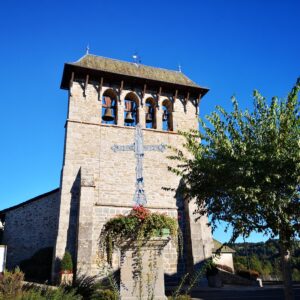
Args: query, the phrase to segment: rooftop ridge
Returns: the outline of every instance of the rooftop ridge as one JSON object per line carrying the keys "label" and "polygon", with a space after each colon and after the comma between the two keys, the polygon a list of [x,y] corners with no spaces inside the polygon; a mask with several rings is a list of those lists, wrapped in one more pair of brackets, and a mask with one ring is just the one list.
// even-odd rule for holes
{"label": "rooftop ridge", "polygon": [[[85,54],[80,58],[76,61],[74,62],[76,63],[81,61],[84,57],[88,56],[92,56],[97,58],[101,58],[109,60],[112,60],[117,62],[126,63],[133,65],[138,65],[150,68],[164,70],[162,71],[167,71],[171,72],[178,73],[182,74],[187,77],[184,73],[177,71],[177,70],[160,67],[157,67],[141,63],[137,63],[124,60],[113,58],[108,57],[100,55],[97,55],[89,53],[87,54]],[[189,77],[188,79],[190,80]],[[72,63],[71,61],[70,63]]]}
{"label": "rooftop ridge", "polygon": [[33,202],[41,199],[59,191],[60,189],[61,188],[57,188],[55,189],[50,191],[39,195],[24,201],[20,203],[7,208],[0,211],[0,215],[6,213],[8,211],[16,209],[31,203]]}

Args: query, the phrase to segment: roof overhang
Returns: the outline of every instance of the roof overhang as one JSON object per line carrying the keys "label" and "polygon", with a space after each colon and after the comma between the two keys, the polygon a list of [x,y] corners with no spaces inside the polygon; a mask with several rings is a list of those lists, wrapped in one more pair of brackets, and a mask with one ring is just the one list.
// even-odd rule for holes
{"label": "roof overhang", "polygon": [[144,83],[147,85],[147,89],[154,90],[162,88],[163,92],[168,92],[173,93],[177,90],[179,95],[187,95],[189,92],[189,97],[199,99],[199,95],[201,99],[209,90],[208,88],[189,86],[178,84],[171,83],[163,81],[159,81],[146,78],[132,76],[110,72],[84,67],[69,63],[65,63],[63,73],[60,89],[68,90],[70,85],[70,81],[73,73],[74,72],[75,79],[84,78],[89,74],[89,80],[99,82],[103,78],[105,83],[105,81],[120,83],[122,80],[126,84],[143,87]]}

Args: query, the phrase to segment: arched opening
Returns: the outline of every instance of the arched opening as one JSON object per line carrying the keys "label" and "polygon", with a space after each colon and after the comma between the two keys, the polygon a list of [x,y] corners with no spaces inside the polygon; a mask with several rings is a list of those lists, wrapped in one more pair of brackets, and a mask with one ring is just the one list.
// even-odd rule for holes
{"label": "arched opening", "polygon": [[107,89],[103,94],[102,99],[102,123],[105,124],[117,124],[117,103],[118,103],[117,99],[117,95],[115,91],[111,89]]}
{"label": "arched opening", "polygon": [[163,101],[162,106],[163,113],[162,118],[162,130],[167,131],[173,131],[173,120],[172,109],[172,105],[171,101],[166,99],[166,100]]}
{"label": "arched opening", "polygon": [[146,128],[151,128],[156,129],[156,106],[155,102],[153,98],[148,98],[145,103],[145,120]]}
{"label": "arched opening", "polygon": [[124,125],[127,126],[136,126],[139,122],[139,100],[136,94],[132,92],[131,92],[127,94],[124,100]]}

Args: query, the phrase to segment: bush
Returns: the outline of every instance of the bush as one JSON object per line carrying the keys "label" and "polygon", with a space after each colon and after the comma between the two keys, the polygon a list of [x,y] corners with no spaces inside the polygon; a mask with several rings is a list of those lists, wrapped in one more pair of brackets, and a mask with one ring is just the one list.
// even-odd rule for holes
{"label": "bush", "polygon": [[79,300],[83,299],[81,295],[76,294],[76,290],[70,290],[68,291],[63,288],[64,287],[60,287],[57,289],[47,289],[45,295],[45,300],[47,299],[48,300]]}
{"label": "bush", "polygon": [[218,269],[215,264],[211,264],[207,266],[206,270],[206,274],[207,278],[209,276],[214,276],[218,274]]}
{"label": "bush", "polygon": [[22,292],[22,282],[24,279],[24,273],[20,271],[21,270],[17,267],[11,272],[5,270],[2,277],[0,279],[0,299],[11,300],[9,299],[15,300]]}
{"label": "bush", "polygon": [[228,272],[233,273],[233,269],[230,267],[226,265],[216,264],[216,267],[220,269]]}
{"label": "bush", "polygon": [[74,290],[70,291],[66,291],[63,287],[61,287],[54,289],[49,288],[43,289],[38,288],[34,287],[31,287],[24,292],[17,298],[13,300],[80,300],[84,299],[79,295],[76,295],[76,291]]}
{"label": "bush", "polygon": [[257,271],[253,270],[238,270],[237,269],[236,274],[244,278],[251,280],[255,280],[259,277],[259,273]]}
{"label": "bush", "polygon": [[42,296],[40,291],[36,290],[30,290],[22,292],[22,294],[17,298],[15,299],[18,300],[45,300],[47,299],[43,296]]}
{"label": "bush", "polygon": [[73,266],[72,257],[70,253],[71,252],[66,251],[61,262],[61,271],[68,271],[73,272]]}
{"label": "bush", "polygon": [[64,286],[65,291],[72,291],[76,290],[76,294],[77,294],[83,297],[83,299],[90,300],[119,300],[119,295],[118,290],[114,291],[111,281],[107,277],[105,280],[97,281],[97,276],[91,276],[81,275],[74,281],[72,286]]}
{"label": "bush", "polygon": [[118,296],[114,291],[107,289],[103,289],[105,290],[100,290],[95,293],[92,297],[91,300],[118,300],[119,297]]}
{"label": "bush", "polygon": [[73,290],[75,289],[77,294],[81,295],[84,299],[92,299],[92,297],[95,293],[97,291],[96,276],[91,276],[79,275],[74,281],[72,287],[68,286],[63,287],[67,290]]}
{"label": "bush", "polygon": [[24,260],[20,263],[20,268],[25,274],[25,279],[27,280],[31,280],[40,282],[44,282],[48,280],[50,280],[51,274],[52,259],[53,253],[53,249],[52,247],[49,247],[38,250],[30,259]]}
{"label": "bush", "polygon": [[169,295],[168,300],[190,300],[192,299],[191,296],[187,295],[179,295],[176,297],[170,296]]}

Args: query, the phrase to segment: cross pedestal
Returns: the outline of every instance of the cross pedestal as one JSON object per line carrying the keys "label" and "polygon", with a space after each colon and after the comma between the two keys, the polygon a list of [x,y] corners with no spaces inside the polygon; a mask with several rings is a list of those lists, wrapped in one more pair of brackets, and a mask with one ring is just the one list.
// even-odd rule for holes
{"label": "cross pedestal", "polygon": [[[162,258],[163,249],[171,238],[159,237],[147,241],[140,241],[134,242],[130,241],[121,247],[121,279],[120,288],[121,300],[146,300],[150,299],[161,300],[166,300],[164,281],[163,256]],[[155,145],[144,145],[142,128],[141,124],[136,125],[134,144],[124,145],[113,145],[111,149],[115,152],[124,151],[134,151],[136,159],[136,187],[133,199],[135,204],[140,206],[147,204],[146,195],[144,189],[143,166],[144,151],[155,151],[164,152],[166,148],[165,144]]]}
{"label": "cross pedestal", "polygon": [[[121,253],[123,258],[123,262],[121,265],[121,274],[120,290],[121,300],[134,300],[138,299],[143,300],[153,299],[158,300],[166,300],[164,280],[163,257],[163,250],[169,241],[170,237],[161,237],[155,238],[140,244],[139,246],[137,242],[129,244],[124,243],[123,247],[121,247]],[[137,255],[138,247],[140,247],[140,256]],[[141,261],[137,262],[140,257]],[[137,277],[137,270],[139,275]]]}

